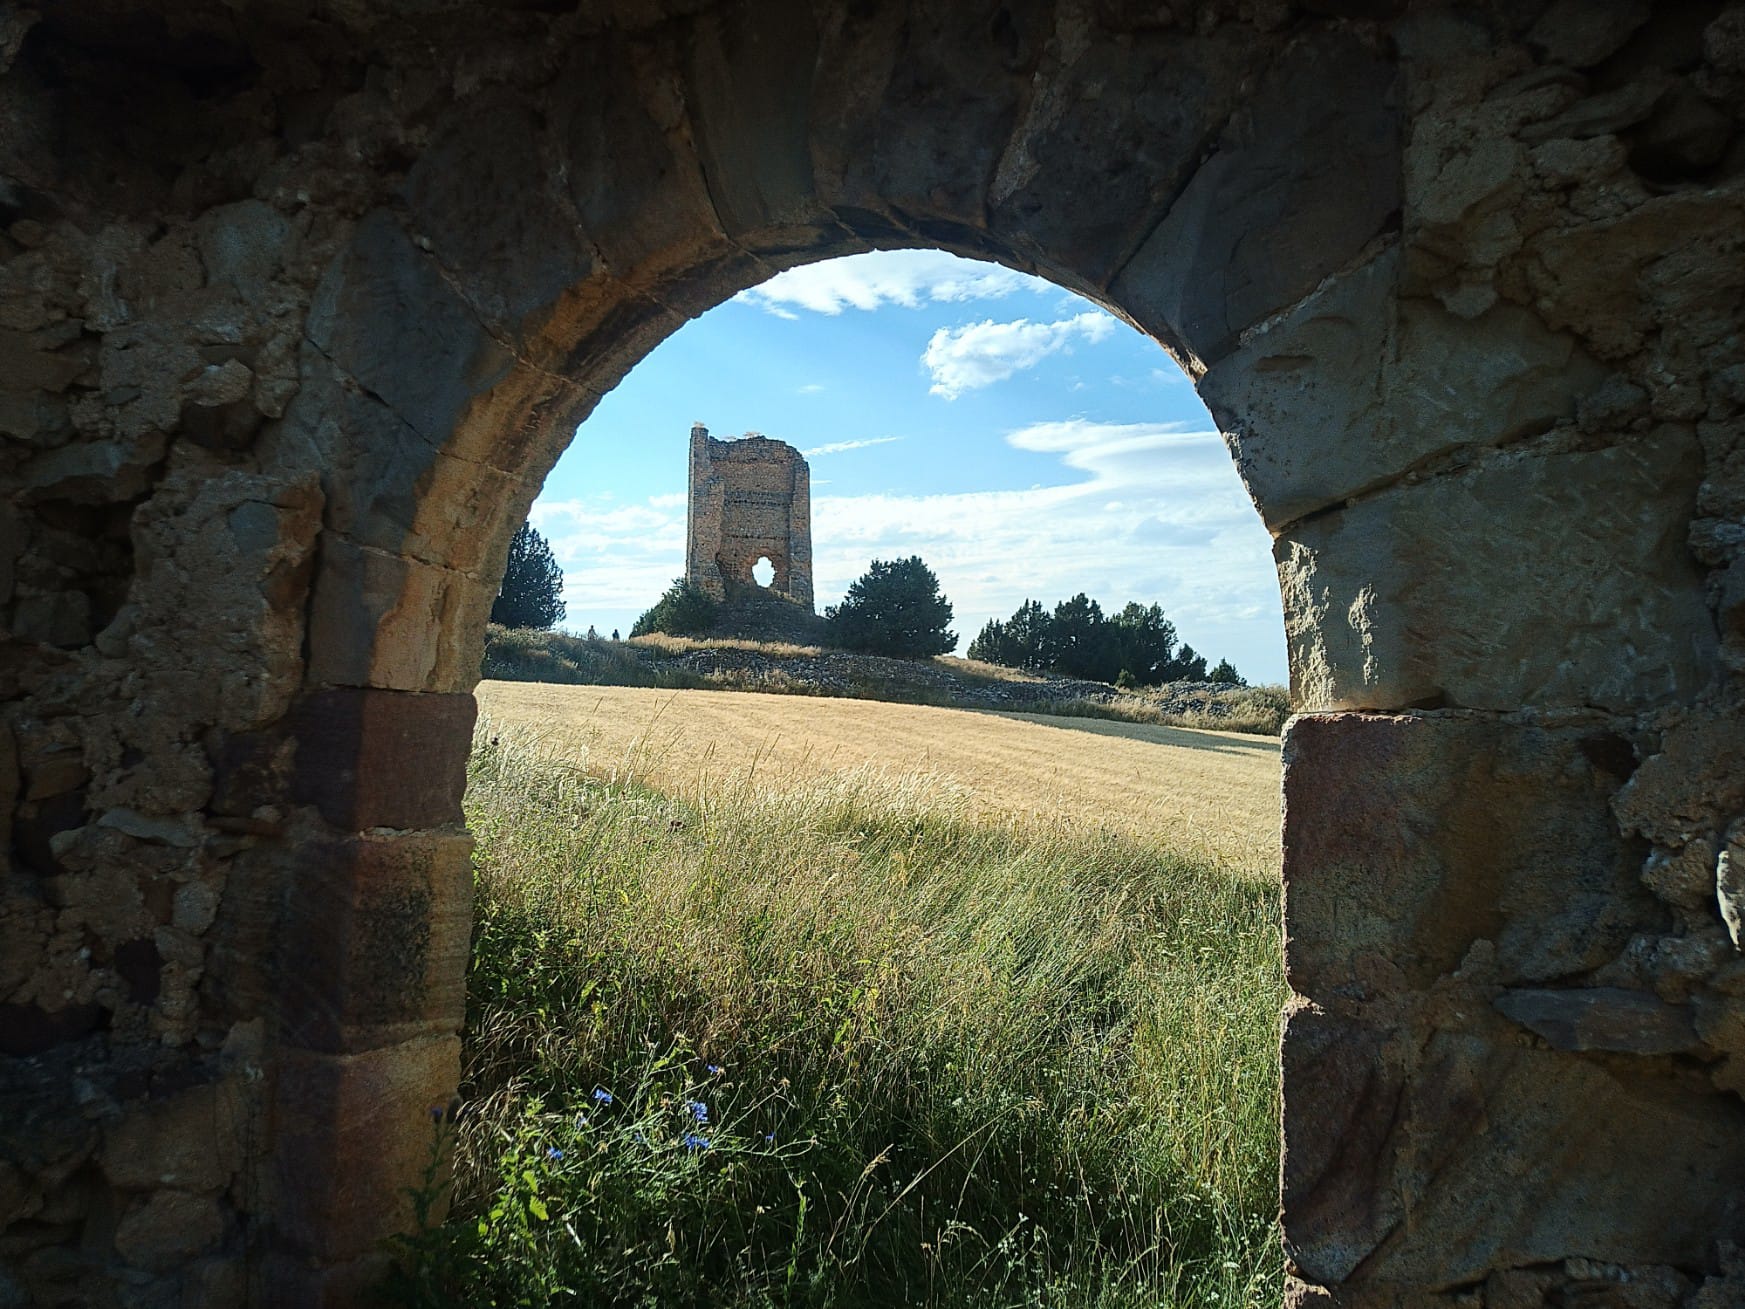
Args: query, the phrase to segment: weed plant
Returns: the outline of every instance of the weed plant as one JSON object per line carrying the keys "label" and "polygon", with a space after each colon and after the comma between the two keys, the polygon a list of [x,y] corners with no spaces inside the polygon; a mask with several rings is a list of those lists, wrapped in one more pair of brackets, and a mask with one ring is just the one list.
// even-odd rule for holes
{"label": "weed plant", "polygon": [[437,1127],[457,1159],[451,1216],[405,1242],[396,1288],[400,1301],[422,1305],[869,1306],[1255,1306],[1278,1303],[1276,1018],[1282,998],[1276,883],[1254,871],[1196,863],[1129,838],[1089,829],[1039,830],[977,822],[937,779],[861,773],[794,791],[762,793],[753,779],[684,801],[625,781],[603,781],[493,738],[487,724],[474,751],[468,801],[475,834],[478,896],[461,1114]]}

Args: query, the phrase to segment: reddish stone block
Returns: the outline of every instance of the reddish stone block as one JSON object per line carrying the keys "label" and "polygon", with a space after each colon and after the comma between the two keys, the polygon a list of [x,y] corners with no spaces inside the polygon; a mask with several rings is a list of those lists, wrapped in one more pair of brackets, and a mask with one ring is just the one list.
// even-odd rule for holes
{"label": "reddish stone block", "polygon": [[1460,716],[1341,713],[1295,718],[1285,741],[1283,850],[1287,974],[1294,990],[1309,997],[1370,996],[1423,988],[1458,968],[1478,941],[1494,945],[1493,979],[1505,983],[1540,982],[1596,968],[1621,950],[1633,933],[1660,925],[1664,911],[1638,884],[1643,853],[1622,837],[1608,803],[1626,779],[1631,757],[1615,736],[1591,730],[1557,730]]}
{"label": "reddish stone block", "polygon": [[1282,1228],[1291,1273],[1305,1281],[1332,1287],[1340,1304],[1417,1303],[1424,1288],[1477,1283],[1496,1270],[1557,1264],[1572,1251],[1604,1251],[1613,1263],[1699,1268],[1712,1257],[1716,1242],[1745,1238],[1745,1203],[1736,1180],[1745,1174],[1745,1126],[1736,1100],[1667,1060],[1600,1061],[1473,1032],[1413,1030],[1391,1017],[1375,1022],[1329,1014],[1304,1006],[1289,1014],[1283,1041]]}
{"label": "reddish stone block", "polygon": [[432,1108],[448,1105],[459,1080],[459,1039],[448,1035],[357,1054],[325,1054],[283,1049],[278,1060],[274,1115],[274,1213],[280,1251],[321,1263],[339,1263],[375,1251],[382,1238],[411,1229],[415,1218],[409,1189],[420,1183],[440,1139]]}
{"label": "reddish stone block", "polygon": [[290,1043],[307,1049],[346,1053],[456,1032],[464,1016],[464,984],[469,951],[473,886],[470,836],[456,833],[411,833],[402,835],[361,836],[338,842],[312,845],[300,851],[282,934],[281,1032]]}
{"label": "reddish stone block", "polygon": [[295,802],[315,805],[327,822],[348,832],[376,828],[420,829],[459,824],[476,704],[471,694],[434,694],[363,688],[335,688],[306,694],[291,714],[291,730],[298,741],[292,793]]}

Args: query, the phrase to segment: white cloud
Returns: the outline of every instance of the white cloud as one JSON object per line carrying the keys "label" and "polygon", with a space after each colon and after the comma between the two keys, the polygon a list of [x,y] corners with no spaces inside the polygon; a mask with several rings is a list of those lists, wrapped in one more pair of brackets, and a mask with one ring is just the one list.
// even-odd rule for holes
{"label": "white cloud", "polygon": [[930,391],[951,400],[966,391],[986,386],[1036,365],[1048,356],[1070,348],[1076,340],[1094,344],[1105,339],[1115,329],[1115,320],[1104,311],[1089,311],[1050,323],[1031,322],[1028,318],[999,323],[991,319],[957,328],[940,328],[931,338],[921,358],[934,379]]}
{"label": "white cloud", "polygon": [[801,453],[808,458],[897,442],[905,439],[899,435],[878,437],[829,443],[804,450]]}
{"label": "white cloud", "polygon": [[808,383],[796,388],[796,393],[804,395],[817,394],[822,392],[826,389],[821,383]]}
{"label": "white cloud", "polygon": [[920,554],[933,567],[956,610],[955,628],[966,643],[990,617],[1005,618],[1027,597],[1053,603],[1082,590],[1110,606],[1134,599],[1161,602],[1186,640],[1213,657],[1229,656],[1246,675],[1283,676],[1282,622],[1268,536],[1243,491],[1219,433],[1167,424],[1105,424],[1070,420],[1035,424],[1008,434],[1007,442],[1018,448],[1057,455],[1074,476],[1028,489],[911,496],[820,497],[814,501],[815,537],[815,573],[820,607],[838,597],[872,559]]}
{"label": "white cloud", "polygon": [[935,250],[900,250],[872,252],[793,268],[734,297],[782,318],[796,318],[795,309],[838,316],[846,308],[873,311],[888,303],[914,309],[928,302],[949,303],[1000,298],[1019,290],[1039,288],[1052,289],[1045,281],[995,264],[970,261]]}

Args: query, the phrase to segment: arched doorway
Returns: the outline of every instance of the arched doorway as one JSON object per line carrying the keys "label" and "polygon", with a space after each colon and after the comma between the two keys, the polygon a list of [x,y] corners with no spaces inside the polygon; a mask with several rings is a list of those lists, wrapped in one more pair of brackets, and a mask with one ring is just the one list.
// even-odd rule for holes
{"label": "arched doorway", "polygon": [[[1715,101],[1739,74],[1733,26],[1558,4],[1530,15],[1327,4],[1236,16],[1121,7],[748,5],[630,17],[531,9],[242,20],[140,3],[112,28],[52,8],[0,42],[22,129],[5,148],[9,330],[22,333],[11,423],[37,443],[18,466],[16,850],[36,879],[7,892],[24,973],[7,992],[33,1144],[20,1158],[27,1258],[81,1233],[110,1232],[68,1277],[202,1278],[304,1303],[345,1301],[369,1275],[428,1149],[427,1112],[451,1087],[467,930],[467,838],[456,826],[481,631],[507,540],[561,444],[600,393],[683,319],[786,266],[856,249],[926,244],[1038,271],[1109,306],[1171,349],[1201,386],[1277,544],[1300,719],[1287,740],[1286,819],[1285,1237],[1296,1299],[1382,1304],[1496,1286],[1546,1295],[1603,1267],[1681,1287],[1724,1276],[1719,1241],[1745,1236],[1731,1178],[1745,1163],[1737,1071],[1736,922],[1737,714],[1736,445],[1739,191],[1724,154],[1735,125]],[[90,1111],[64,1109],[77,1066]],[[1654,82],[1624,109],[1599,96]],[[137,1154],[194,1162],[129,1171]]]}

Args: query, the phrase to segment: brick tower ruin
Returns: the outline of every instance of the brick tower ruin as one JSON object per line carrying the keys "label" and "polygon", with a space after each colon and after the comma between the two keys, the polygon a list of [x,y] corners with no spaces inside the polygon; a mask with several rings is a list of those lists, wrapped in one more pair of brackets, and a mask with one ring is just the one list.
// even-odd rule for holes
{"label": "brick tower ruin", "polygon": [[716,440],[701,423],[693,424],[690,441],[686,579],[719,601],[758,585],[752,571],[760,559],[768,559],[775,572],[767,590],[804,607],[809,614],[813,608],[812,565],[808,464],[793,446],[751,431],[739,439]]}

